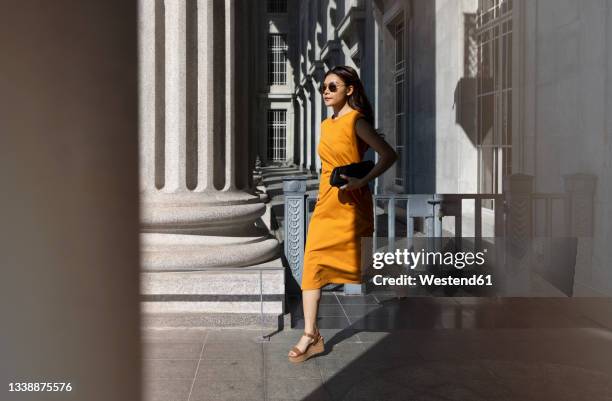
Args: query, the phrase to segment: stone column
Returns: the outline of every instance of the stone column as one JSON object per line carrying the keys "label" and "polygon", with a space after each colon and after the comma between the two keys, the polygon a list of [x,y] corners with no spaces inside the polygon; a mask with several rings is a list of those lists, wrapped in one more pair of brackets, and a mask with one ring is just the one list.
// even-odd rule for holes
{"label": "stone column", "polygon": [[313,64],[312,74],[310,76],[312,85],[316,91],[313,91],[314,97],[313,115],[314,119],[313,125],[314,147],[314,168],[318,173],[321,166],[321,161],[316,148],[320,137],[320,124],[322,120],[324,105],[322,101],[322,96],[318,91],[319,88],[323,81],[323,77],[325,73],[324,64],[321,60],[315,60]]}
{"label": "stone column", "polygon": [[[503,295],[518,296],[530,294],[531,272],[533,237],[532,197],[534,190],[534,176],[522,174],[513,174],[503,177],[503,189],[506,205],[506,218],[504,256],[504,265],[496,278]],[[497,247],[497,251],[502,251],[501,247]]]}
{"label": "stone column", "polygon": [[235,129],[239,123],[238,96],[249,96],[248,88],[235,92],[240,53],[236,51],[236,12],[241,12],[233,0],[166,1],[140,0],[140,64],[141,123],[140,127],[141,197],[142,262],[144,270],[191,269],[226,266],[249,266],[276,258],[279,254],[278,241],[270,236],[260,219],[267,207],[249,186],[251,169],[247,162],[248,131]]}
{"label": "stone column", "polygon": [[306,167],[306,137],[307,133],[306,126],[306,101],[304,91],[302,86],[299,86],[296,99],[297,98],[299,105],[300,118],[299,121],[299,144],[298,148],[299,152],[299,164],[300,170],[304,170]]}
{"label": "stone column", "polygon": [[305,126],[306,130],[306,141],[305,145],[307,150],[305,160],[306,164],[305,166],[308,171],[314,171],[312,155],[313,150],[313,145],[312,122],[313,118],[312,115],[313,111],[312,100],[312,86],[308,77],[304,86],[305,100],[305,115],[306,122]]}
{"label": "stone column", "polygon": [[302,159],[303,135],[303,120],[302,101],[300,93],[301,88],[298,88],[293,100],[294,107],[296,111],[296,117],[294,122],[294,126],[296,127],[294,134],[295,140],[293,151],[294,157],[294,164],[299,167],[302,163]]}
{"label": "stone column", "polygon": [[595,193],[597,181],[597,176],[590,174],[582,174],[578,173],[563,175],[565,190],[568,195],[566,209],[567,236],[577,241],[574,283],[574,296],[597,296],[598,294],[591,289],[601,287],[606,280],[600,271],[594,270],[593,262],[595,210]]}
{"label": "stone column", "polygon": [[597,177],[591,174],[577,174],[568,174],[563,176],[566,191],[569,196],[569,212],[567,218],[569,222],[568,233],[570,236],[581,237],[593,237],[594,215],[594,196],[596,187]]}

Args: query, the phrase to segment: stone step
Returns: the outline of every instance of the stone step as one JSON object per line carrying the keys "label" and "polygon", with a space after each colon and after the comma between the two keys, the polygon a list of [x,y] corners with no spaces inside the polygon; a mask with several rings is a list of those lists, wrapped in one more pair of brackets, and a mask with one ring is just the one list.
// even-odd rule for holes
{"label": "stone step", "polygon": [[163,313],[143,312],[141,315],[141,327],[147,329],[156,328],[213,328],[226,327],[246,329],[253,329],[262,328],[269,331],[274,331],[291,328],[291,318],[289,314],[282,315],[274,314],[266,314],[262,315],[258,314],[234,313],[214,313],[210,312],[202,313]]}
{"label": "stone step", "polygon": [[[141,301],[142,323],[144,327],[244,327],[252,328],[263,327],[277,329],[290,326],[290,315],[286,313],[285,298],[285,268],[280,257],[254,266],[242,267],[201,267],[203,249],[213,247],[220,241],[227,241],[227,238],[215,238],[208,236],[203,243],[199,243],[191,236],[174,236],[166,234],[162,239],[158,234],[142,235],[144,268],[141,274]],[[273,234],[278,240],[282,241],[283,205],[282,178],[293,175],[307,176],[310,190],[315,197],[318,190],[318,175],[294,166],[270,166],[256,168],[253,173],[258,195],[266,205],[266,211],[261,217],[261,229]],[[240,245],[240,249],[250,249],[257,254],[261,241],[255,241],[257,232],[250,238],[246,232],[237,240],[248,242]],[[226,262],[230,260],[241,261],[241,255],[214,255]],[[192,255],[192,264],[186,257]]]}
{"label": "stone step", "polygon": [[285,306],[285,269],[278,258],[271,267],[269,263],[258,266],[229,268],[210,268],[186,271],[141,271],[141,309],[144,327],[252,327],[261,325],[262,313],[264,326],[278,329],[284,324]]}

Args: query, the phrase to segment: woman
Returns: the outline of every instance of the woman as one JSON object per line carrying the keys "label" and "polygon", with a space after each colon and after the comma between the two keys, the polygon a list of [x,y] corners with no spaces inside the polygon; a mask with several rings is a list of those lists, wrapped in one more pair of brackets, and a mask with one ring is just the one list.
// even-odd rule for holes
{"label": "woman", "polygon": [[[397,160],[397,153],[373,130],[373,113],[362,84],[355,70],[347,66],[339,66],[327,71],[320,89],[326,106],[333,107],[334,115],[321,122],[321,136],[317,150],[322,162],[322,168],[318,198],[309,225],[305,248],[304,263],[301,285],[305,326],[305,332],[287,356],[291,362],[301,362],[324,351],[324,342],[316,324],[317,313],[322,287],[330,283],[360,283],[361,237],[371,237],[373,233],[373,204],[368,182],[386,171]],[[349,182],[338,188],[329,184],[330,175],[334,167],[362,161],[363,156],[369,145],[380,154],[379,160],[371,171],[362,179],[340,175]]]}

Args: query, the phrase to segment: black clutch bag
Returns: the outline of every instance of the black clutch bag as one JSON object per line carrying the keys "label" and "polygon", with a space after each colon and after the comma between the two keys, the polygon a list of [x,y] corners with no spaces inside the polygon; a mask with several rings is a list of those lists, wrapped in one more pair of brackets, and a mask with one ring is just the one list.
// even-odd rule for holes
{"label": "black clutch bag", "polygon": [[330,178],[330,185],[333,186],[339,187],[347,183],[348,181],[340,177],[341,174],[351,177],[362,178],[367,175],[374,166],[374,162],[370,160],[360,162],[336,167],[332,171]]}

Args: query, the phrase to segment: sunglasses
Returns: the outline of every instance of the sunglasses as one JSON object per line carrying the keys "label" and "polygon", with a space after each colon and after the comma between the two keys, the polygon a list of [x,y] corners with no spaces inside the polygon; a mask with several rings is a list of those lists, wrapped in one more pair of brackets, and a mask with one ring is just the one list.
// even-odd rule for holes
{"label": "sunglasses", "polygon": [[332,82],[328,85],[324,84],[326,83],[321,84],[319,90],[322,95],[328,87],[331,93],[336,92],[338,88],[338,86],[346,86],[342,84],[337,84],[334,82]]}

